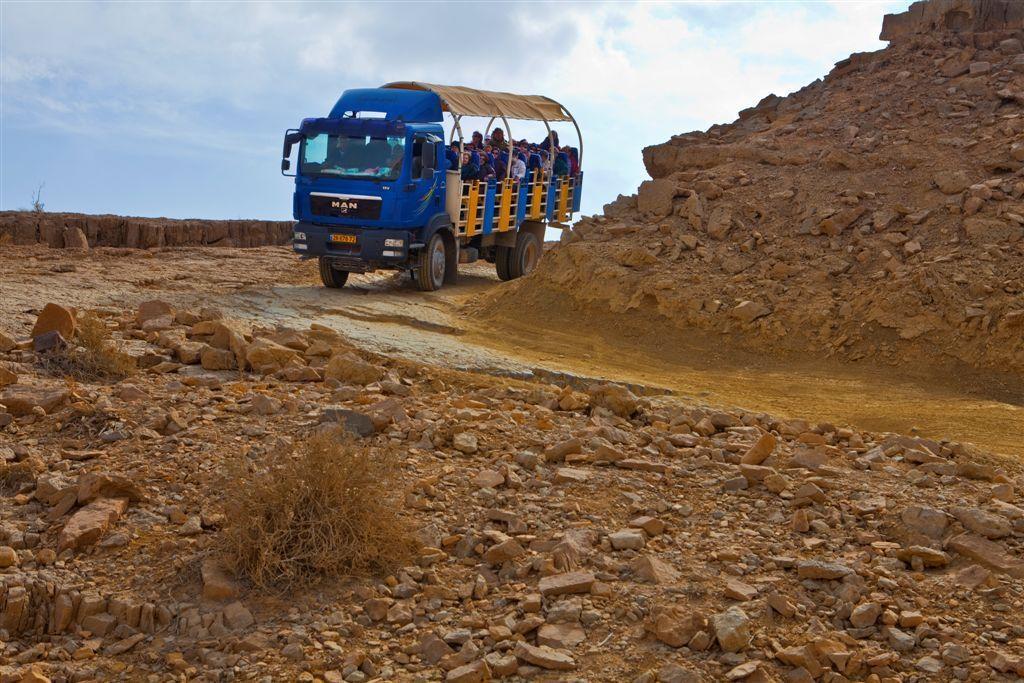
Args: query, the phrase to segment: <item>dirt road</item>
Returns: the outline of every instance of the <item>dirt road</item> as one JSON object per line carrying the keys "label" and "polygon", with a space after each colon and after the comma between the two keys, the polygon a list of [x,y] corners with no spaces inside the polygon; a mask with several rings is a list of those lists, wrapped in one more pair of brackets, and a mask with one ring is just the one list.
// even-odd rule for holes
{"label": "dirt road", "polygon": [[467,267],[459,285],[434,293],[419,293],[408,279],[392,273],[352,277],[345,290],[322,289],[311,264],[299,262],[287,248],[231,249],[198,248],[161,251],[95,250],[87,255],[32,247],[5,247],[0,262],[0,326],[24,335],[39,308],[51,300],[86,308],[133,304],[152,298],[220,307],[233,316],[302,328],[313,322],[331,326],[372,350],[457,367],[516,375],[549,372],[611,379],[691,396],[716,405],[733,406],[780,415],[971,442],[995,451],[1024,457],[1024,392],[945,373],[909,376],[894,368],[873,368],[757,356],[725,348],[719,339],[702,339],[690,334],[646,334],[621,316],[607,319],[565,307],[547,319],[479,319],[472,304],[492,287],[501,286],[488,263]]}

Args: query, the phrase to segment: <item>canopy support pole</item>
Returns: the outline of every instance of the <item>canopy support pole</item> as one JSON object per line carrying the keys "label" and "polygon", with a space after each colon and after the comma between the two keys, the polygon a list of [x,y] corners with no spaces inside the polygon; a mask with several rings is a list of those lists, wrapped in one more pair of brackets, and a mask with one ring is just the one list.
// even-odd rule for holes
{"label": "canopy support pole", "polygon": [[506,179],[511,177],[512,156],[513,148],[511,141],[513,140],[510,130],[510,126],[506,117],[502,115],[502,120],[504,123],[506,128],[505,133],[507,137],[506,142],[508,160],[506,163]]}
{"label": "canopy support pole", "polygon": [[460,123],[461,115],[453,115],[454,124],[452,133],[453,141],[455,132],[457,131],[459,135],[459,157],[457,170],[461,171],[462,159],[464,152],[464,138]]}

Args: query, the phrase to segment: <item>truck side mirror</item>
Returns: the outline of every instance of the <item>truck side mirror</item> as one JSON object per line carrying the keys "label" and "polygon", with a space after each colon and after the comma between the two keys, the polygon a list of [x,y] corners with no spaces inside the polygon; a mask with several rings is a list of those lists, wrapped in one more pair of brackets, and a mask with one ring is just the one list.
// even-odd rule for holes
{"label": "truck side mirror", "polygon": [[300,142],[303,136],[300,132],[290,128],[286,133],[283,143],[281,167],[281,173],[283,174],[291,168],[290,158],[293,145]]}

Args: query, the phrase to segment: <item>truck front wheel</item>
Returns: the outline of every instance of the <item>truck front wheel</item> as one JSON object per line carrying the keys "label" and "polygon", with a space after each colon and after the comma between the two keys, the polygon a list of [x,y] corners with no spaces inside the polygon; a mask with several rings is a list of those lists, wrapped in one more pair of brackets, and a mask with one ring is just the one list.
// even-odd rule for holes
{"label": "truck front wheel", "polygon": [[323,257],[319,257],[318,261],[320,277],[324,285],[329,288],[342,288],[346,284],[349,272],[339,270],[333,267],[329,259]]}
{"label": "truck front wheel", "polygon": [[426,246],[420,251],[416,273],[416,279],[417,287],[422,291],[435,291],[441,288],[445,280],[447,260],[446,248],[443,235],[439,232],[432,235]]}

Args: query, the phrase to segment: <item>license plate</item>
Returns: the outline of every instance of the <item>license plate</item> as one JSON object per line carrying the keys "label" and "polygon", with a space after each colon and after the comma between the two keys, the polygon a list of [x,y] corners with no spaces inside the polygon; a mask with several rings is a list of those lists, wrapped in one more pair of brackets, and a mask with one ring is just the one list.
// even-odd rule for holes
{"label": "license plate", "polygon": [[353,244],[357,242],[357,236],[353,234],[331,234],[331,242],[336,243],[344,243]]}

